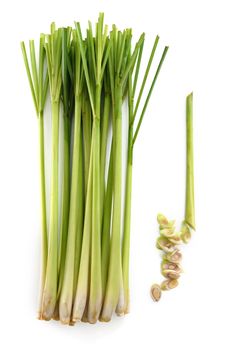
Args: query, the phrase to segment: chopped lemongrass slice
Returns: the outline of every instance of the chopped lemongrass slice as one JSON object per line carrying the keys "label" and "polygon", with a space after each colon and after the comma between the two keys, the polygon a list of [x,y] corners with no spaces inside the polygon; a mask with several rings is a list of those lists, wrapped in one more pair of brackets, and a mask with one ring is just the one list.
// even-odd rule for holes
{"label": "chopped lemongrass slice", "polygon": [[160,300],[161,296],[161,289],[159,285],[158,284],[154,284],[151,286],[151,290],[150,293],[153,300],[153,301],[158,302]]}

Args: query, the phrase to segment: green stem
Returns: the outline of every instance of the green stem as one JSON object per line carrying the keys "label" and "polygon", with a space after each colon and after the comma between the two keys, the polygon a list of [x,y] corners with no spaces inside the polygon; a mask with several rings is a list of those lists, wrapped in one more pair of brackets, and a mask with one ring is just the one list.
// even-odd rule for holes
{"label": "green stem", "polygon": [[187,96],[186,103],[186,145],[187,149],[186,154],[186,201],[185,216],[185,220],[189,226],[195,230],[195,212],[194,189],[194,175],[193,152],[193,92]]}
{"label": "green stem", "polygon": [[101,199],[101,218],[103,215],[104,200],[105,194],[105,178],[106,158],[106,154],[108,135],[109,118],[110,108],[110,104],[111,100],[110,95],[111,94],[105,93],[104,102],[104,106],[103,117],[101,135],[101,141],[100,162],[100,179],[101,183],[100,187],[101,191],[100,193]]}
{"label": "green stem", "polygon": [[79,167],[80,144],[81,140],[81,99],[77,98],[75,102],[74,130],[73,158],[72,163],[71,193],[68,233],[66,255],[65,264],[64,279],[62,285],[59,307],[60,319],[62,323],[69,324],[73,298],[74,269],[76,238],[77,231],[80,224],[78,220],[78,202],[83,199],[79,197],[80,195],[78,192],[78,187]]}
{"label": "green stem", "polygon": [[83,132],[84,138],[83,136],[84,152],[84,175],[85,191],[85,195],[86,197],[88,180],[89,173],[90,159],[91,141],[92,129],[91,110],[89,104],[88,99],[86,96],[83,98],[82,109],[82,120]]}
{"label": "green stem", "polygon": [[93,131],[92,135],[93,141],[93,189],[92,214],[92,228],[91,251],[91,268],[90,289],[90,293],[88,313],[88,318],[90,323],[94,323],[98,320],[101,309],[102,303],[102,291],[101,268],[101,229],[100,186],[100,110],[101,90],[101,86],[97,83],[96,90],[96,116],[93,122]]}
{"label": "green stem", "polygon": [[124,313],[129,313],[129,267],[130,245],[130,235],[131,213],[131,207],[132,185],[132,177],[133,155],[133,147],[132,143],[133,139],[133,128],[130,126],[128,136],[128,157],[126,175],[126,190],[125,197],[124,220],[123,236],[122,255],[123,274],[124,290]]}
{"label": "green stem", "polygon": [[81,255],[77,288],[74,303],[72,317],[72,322],[81,321],[86,305],[88,296],[89,288],[89,277],[90,255],[91,236],[92,224],[92,198],[93,176],[93,160],[92,162],[93,156],[92,157],[93,149],[93,141],[92,139],[90,158],[90,166],[89,173],[87,190],[85,206],[85,214],[83,231],[83,235]]}
{"label": "green stem", "polygon": [[101,258],[102,266],[102,283],[103,295],[105,294],[108,272],[109,260],[110,240],[111,218],[112,209],[113,191],[113,144],[111,147],[108,175],[106,194],[104,201],[103,221],[102,238],[102,260]]}
{"label": "green stem", "polygon": [[123,277],[124,299],[124,304],[120,313],[125,314],[129,312],[129,303],[130,299],[129,288],[129,267],[130,245],[130,235],[131,213],[131,207],[132,185],[132,178],[133,156],[133,138],[134,104],[134,96],[135,90],[133,89],[132,78],[132,73],[130,73],[128,81],[128,118],[129,122],[128,137],[128,147],[126,175],[126,181],[124,211],[124,224],[123,231],[122,254],[122,261]]}
{"label": "green stem", "polygon": [[49,320],[52,316],[55,308],[57,293],[57,287],[58,259],[58,165],[59,157],[58,153],[59,147],[58,148],[59,140],[59,102],[55,101],[52,101],[52,159],[51,182],[51,193],[50,212],[49,239],[48,254],[46,274],[45,284],[43,296],[43,300],[42,315],[43,319]]}
{"label": "green stem", "polygon": [[76,244],[75,251],[74,272],[73,293],[73,299],[75,298],[75,294],[77,287],[77,285],[79,270],[81,254],[82,244],[83,233],[84,211],[84,193],[83,162],[83,153],[82,136],[80,131],[80,141],[81,139],[79,150],[79,164],[78,185],[78,191],[79,197],[77,209],[77,225]]}
{"label": "green stem", "polygon": [[122,158],[122,91],[121,86],[116,83],[115,92],[115,122],[114,145],[115,149],[114,164],[114,189],[113,212],[112,235],[111,242],[110,255],[110,259],[108,277],[106,292],[104,303],[103,310],[101,318],[104,321],[110,321],[112,314],[115,310],[117,305],[119,296],[122,277],[121,256],[121,196]]}
{"label": "green stem", "polygon": [[44,147],[44,121],[43,114],[42,111],[39,115],[38,119],[39,127],[39,141],[40,163],[40,179],[41,201],[41,215],[42,237],[42,260],[41,283],[41,288],[39,308],[39,319],[41,318],[42,300],[46,274],[47,258],[48,252],[48,248],[47,225],[46,202],[46,195],[45,174],[45,170]]}
{"label": "green stem", "polygon": [[70,199],[70,118],[64,114],[63,121],[64,119],[64,162],[63,173],[62,196],[62,212],[60,240],[59,257],[59,277],[58,298],[60,294],[64,276],[65,263],[66,253],[67,239],[69,219]]}

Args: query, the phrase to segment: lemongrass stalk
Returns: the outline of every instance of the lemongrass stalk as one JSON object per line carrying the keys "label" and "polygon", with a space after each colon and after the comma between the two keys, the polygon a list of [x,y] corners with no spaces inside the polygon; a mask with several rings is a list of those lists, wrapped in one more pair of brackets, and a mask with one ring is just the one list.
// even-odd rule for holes
{"label": "lemongrass stalk", "polygon": [[128,152],[127,156],[126,177],[125,204],[124,202],[124,224],[123,231],[122,254],[122,265],[123,273],[124,295],[124,303],[123,310],[118,310],[118,313],[128,313],[129,311],[130,292],[129,291],[129,268],[130,246],[130,235],[131,213],[131,208],[132,186],[132,178],[133,156],[133,126],[132,122],[133,114],[133,99],[134,97],[132,89],[132,73],[129,77],[128,90],[128,98],[129,118],[128,141]]}
{"label": "lemongrass stalk", "polygon": [[51,98],[52,120],[52,143],[51,166],[51,181],[50,204],[49,240],[48,245],[48,253],[47,264],[42,306],[42,318],[48,321],[52,317],[55,307],[57,298],[58,276],[58,235],[59,213],[58,200],[59,200],[58,189],[59,141],[59,116],[60,104],[61,82],[62,81],[61,74],[61,51],[62,47],[61,30],[55,30],[55,24],[52,22],[51,29],[51,34],[47,36],[47,41],[45,44],[46,53],[48,68],[49,81]]}
{"label": "lemongrass stalk", "polygon": [[70,116],[63,115],[64,133],[64,146],[63,153],[64,151],[63,163],[64,161],[63,169],[63,173],[62,196],[62,213],[60,235],[59,261],[59,277],[58,298],[59,298],[62,286],[64,276],[67,241],[68,228],[69,220],[70,198],[70,131],[71,127],[70,122]]}
{"label": "lemongrass stalk", "polygon": [[37,116],[38,116],[39,144],[40,173],[40,189],[41,211],[41,218],[42,240],[42,256],[41,279],[41,283],[40,298],[38,316],[39,320],[41,317],[41,312],[43,292],[45,280],[47,261],[48,248],[47,225],[46,202],[45,168],[44,145],[44,117],[43,115],[46,98],[48,87],[48,75],[47,68],[45,68],[45,52],[44,47],[45,37],[42,33],[40,37],[39,54],[39,66],[37,71],[37,66],[36,62],[35,53],[34,41],[32,39],[30,42],[30,47],[31,69],[30,68],[27,56],[27,54],[24,42],[21,42],[21,47],[25,66],[28,78],[32,96]]}
{"label": "lemongrass stalk", "polygon": [[76,237],[75,250],[74,271],[73,286],[73,301],[74,301],[76,289],[77,289],[77,283],[78,279],[80,262],[82,245],[83,232],[84,212],[84,193],[84,185],[83,152],[83,148],[81,130],[80,132],[80,137],[79,158],[79,164],[78,169],[79,167],[78,182],[78,191],[79,197],[77,209],[77,224],[78,222],[77,229]]}
{"label": "lemongrass stalk", "polygon": [[101,130],[101,140],[100,161],[100,177],[101,185],[100,183],[101,193],[100,192],[101,199],[101,218],[103,215],[104,200],[105,194],[105,180],[106,160],[106,151],[107,147],[109,120],[111,100],[109,92],[105,90],[104,97],[104,106]]}
{"label": "lemongrass stalk", "polygon": [[41,284],[41,288],[39,308],[39,318],[41,318],[41,309],[42,299],[46,273],[47,258],[48,252],[48,247],[47,226],[46,203],[46,193],[45,174],[45,170],[44,147],[44,123],[43,112],[41,112],[39,116],[38,123],[39,121],[39,133],[40,161],[40,179],[41,187],[40,185],[41,193],[41,211],[42,233],[42,263]]}
{"label": "lemongrass stalk", "polygon": [[90,161],[91,139],[92,131],[92,118],[91,111],[88,99],[85,92],[84,95],[82,103],[82,126],[83,132],[84,158],[84,180],[85,196],[86,198],[87,189],[88,177],[89,173]]}
{"label": "lemongrass stalk", "polygon": [[70,155],[71,133],[71,115],[73,111],[73,87],[70,80],[74,77],[70,75],[68,69],[68,65],[71,64],[69,54],[71,43],[71,28],[67,28],[62,28],[62,91],[63,113],[63,129],[64,133],[63,140],[63,165],[62,200],[62,206],[60,236],[59,259],[59,277],[58,298],[59,298],[63,281],[65,265],[65,259],[67,242],[68,226],[69,222],[70,192]]}
{"label": "lemongrass stalk", "polygon": [[[85,213],[83,233],[82,249],[81,253],[79,273],[77,287],[72,314],[72,322],[81,321],[87,303],[87,299],[89,294],[89,279],[90,273],[89,269],[90,265],[91,241],[92,223],[92,204],[93,200],[92,196],[93,188],[93,147],[94,139],[93,136],[91,141],[90,160],[90,167],[88,177],[87,190],[85,204]],[[95,111],[94,106],[94,101],[92,93],[92,87],[90,82],[87,63],[86,58],[86,52],[84,48],[84,45],[81,32],[80,24],[76,22],[76,29],[75,34],[77,38],[77,44],[79,48],[81,56],[83,68],[92,112],[94,115]]]}
{"label": "lemongrass stalk", "polygon": [[89,297],[88,295],[86,306],[83,314],[82,319],[81,321],[85,323],[88,323],[89,322],[88,315],[88,309]]}
{"label": "lemongrass stalk", "polygon": [[74,267],[76,242],[76,238],[78,227],[81,223],[77,221],[78,217],[78,204],[81,199],[78,190],[79,188],[77,180],[79,176],[79,164],[81,136],[81,98],[77,98],[75,102],[74,130],[74,142],[73,147],[72,168],[71,189],[70,208],[69,221],[68,232],[67,245],[64,277],[63,281],[61,294],[60,298],[59,307],[60,318],[61,322],[65,324],[69,324],[72,305],[73,299]]}
{"label": "lemongrass stalk", "polygon": [[109,159],[108,175],[106,193],[104,200],[103,221],[102,235],[101,248],[102,256],[101,254],[102,274],[102,284],[103,296],[105,293],[108,273],[110,246],[111,217],[112,211],[113,189],[113,145],[111,145],[110,160]]}
{"label": "lemongrass stalk", "polygon": [[102,83],[101,79],[102,63],[104,48],[104,44],[103,23],[104,17],[102,13],[99,16],[98,22],[96,28],[96,74],[95,97],[95,108],[93,116],[93,129],[92,133],[93,143],[93,188],[92,211],[92,227],[91,250],[91,259],[90,282],[90,291],[88,309],[88,319],[90,323],[96,323],[99,317],[102,305],[102,290],[101,267],[101,208],[100,169],[100,115],[101,101]]}
{"label": "lemongrass stalk", "polygon": [[51,181],[51,191],[50,214],[50,224],[49,237],[48,256],[47,263],[46,276],[43,297],[42,315],[43,319],[47,320],[51,319],[55,308],[57,295],[58,269],[58,203],[58,163],[59,157],[58,153],[59,135],[59,110],[60,106],[59,102],[55,100],[56,101],[52,101],[52,158]]}
{"label": "lemongrass stalk", "polygon": [[195,230],[195,212],[194,189],[194,175],[193,152],[193,92],[187,96],[186,103],[186,196],[185,217],[185,221],[191,228]]}
{"label": "lemongrass stalk", "polygon": [[122,169],[122,88],[118,81],[115,87],[115,122],[114,145],[115,149],[114,160],[114,179],[113,190],[114,192],[113,209],[112,234],[111,241],[109,267],[108,277],[103,309],[102,311],[101,320],[106,321],[110,321],[112,315],[116,308],[118,301],[122,276],[121,259],[121,195],[122,189],[121,185]]}
{"label": "lemongrass stalk", "polygon": [[100,196],[100,165],[99,161],[100,153],[100,120],[96,118],[93,122],[93,160],[92,158],[93,166],[93,188],[92,211],[92,228],[91,251],[91,266],[90,293],[88,311],[88,319],[90,323],[94,323],[98,320],[101,309],[102,303],[102,292],[101,269],[101,227]]}
{"label": "lemongrass stalk", "polygon": [[86,198],[85,207],[84,224],[83,231],[83,236],[81,254],[78,279],[77,288],[75,295],[74,304],[72,314],[72,322],[81,321],[86,305],[89,291],[89,279],[90,273],[89,269],[90,265],[90,253],[91,241],[92,219],[91,221],[92,215],[92,196],[93,178],[93,174],[92,167],[93,169],[92,154],[92,147],[91,147],[89,176],[88,182]]}
{"label": "lemongrass stalk", "polygon": [[75,56],[75,104],[74,127],[73,146],[72,165],[71,188],[69,219],[67,242],[64,277],[59,305],[60,317],[61,322],[65,324],[69,324],[70,320],[73,301],[75,274],[77,271],[77,266],[74,261],[79,261],[81,248],[76,243],[81,243],[83,217],[82,208],[82,192],[79,194],[80,186],[80,181],[82,185],[82,174],[79,173],[83,171],[81,155],[82,149],[81,145],[82,141],[81,124],[82,91],[81,66],[81,58],[79,49],[77,45],[77,39],[74,32]]}

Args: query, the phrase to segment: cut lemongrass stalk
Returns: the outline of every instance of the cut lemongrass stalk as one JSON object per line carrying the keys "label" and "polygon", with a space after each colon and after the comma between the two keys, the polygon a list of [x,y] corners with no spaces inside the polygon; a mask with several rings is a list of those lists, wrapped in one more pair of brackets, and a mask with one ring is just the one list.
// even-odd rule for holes
{"label": "cut lemongrass stalk", "polygon": [[193,144],[193,92],[187,96],[186,101],[186,196],[185,219],[186,222],[191,228],[195,230],[195,213],[194,190],[194,179]]}
{"label": "cut lemongrass stalk", "polygon": [[47,36],[47,41],[45,45],[48,67],[49,81],[51,97],[52,113],[52,145],[51,178],[51,187],[50,216],[49,235],[48,254],[46,276],[43,295],[42,316],[43,319],[47,320],[51,319],[55,308],[57,295],[58,273],[58,224],[59,220],[58,215],[58,165],[59,157],[58,153],[59,137],[59,115],[60,103],[61,81],[62,82],[60,64],[61,66],[61,52],[62,46],[61,29],[55,30],[55,25],[52,23],[51,30],[51,34]]}
{"label": "cut lemongrass stalk", "polygon": [[43,34],[40,36],[39,53],[39,67],[37,72],[37,66],[35,56],[34,40],[30,40],[30,49],[31,67],[31,71],[30,69],[25,46],[24,42],[21,42],[21,47],[25,66],[28,78],[32,96],[36,112],[38,119],[39,141],[39,149],[40,169],[41,213],[42,244],[42,257],[41,280],[41,286],[39,307],[38,316],[39,320],[41,317],[41,313],[43,292],[45,280],[46,272],[48,249],[47,224],[46,205],[46,194],[45,177],[44,132],[44,117],[43,115],[46,98],[48,87],[48,75],[47,68],[45,64],[45,52],[44,47],[45,37]]}
{"label": "cut lemongrass stalk", "polygon": [[182,224],[181,229],[181,238],[183,242],[187,244],[190,241],[191,237],[191,230],[188,224],[184,221]]}

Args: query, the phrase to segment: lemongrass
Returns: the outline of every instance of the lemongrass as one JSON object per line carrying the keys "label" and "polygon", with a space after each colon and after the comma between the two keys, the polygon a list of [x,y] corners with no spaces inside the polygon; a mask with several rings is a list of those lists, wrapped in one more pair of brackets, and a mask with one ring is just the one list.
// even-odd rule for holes
{"label": "lemongrass", "polygon": [[110,161],[109,160],[108,175],[106,192],[104,200],[104,205],[103,224],[102,229],[101,248],[102,254],[101,259],[101,263],[102,269],[101,267],[102,275],[102,285],[103,295],[105,295],[108,273],[109,260],[110,250],[110,242],[111,220],[112,207],[113,195],[113,147],[111,144]]}
{"label": "lemongrass", "polygon": [[58,214],[59,210],[58,203],[58,172],[59,154],[58,150],[59,140],[59,114],[60,104],[61,84],[62,80],[61,73],[61,60],[62,44],[61,29],[55,30],[55,25],[54,22],[51,26],[51,34],[47,36],[47,41],[45,45],[48,68],[52,115],[52,148],[51,171],[50,217],[49,228],[48,253],[47,265],[45,282],[43,295],[42,314],[42,318],[46,320],[51,319],[55,308],[57,295],[58,273],[58,243],[59,219]]}
{"label": "lemongrass", "polygon": [[[69,219],[70,199],[70,155],[71,133],[71,124],[73,109],[74,101],[73,103],[74,98],[72,82],[73,78],[70,74],[68,68],[71,58],[71,30],[73,30],[70,27],[66,28],[62,28],[62,91],[63,113],[63,130],[64,134],[63,141],[63,168],[62,191],[62,197],[60,237],[59,255],[58,268],[58,276],[59,280],[58,284],[57,301],[58,305],[59,303],[60,295],[62,287],[64,276],[66,255],[67,241]],[[59,320],[59,304],[56,309],[57,309],[57,317]]]}
{"label": "lemongrass", "polygon": [[72,307],[76,285],[81,249],[82,232],[83,222],[83,215],[82,174],[83,170],[82,161],[82,143],[81,122],[82,92],[83,86],[82,71],[81,56],[77,40],[76,33],[74,33],[74,50],[75,72],[74,86],[75,92],[75,110],[74,121],[73,152],[72,167],[71,190],[70,209],[67,246],[64,281],[60,301],[60,318],[63,323],[69,324],[70,322]]}
{"label": "lemongrass", "polygon": [[[22,48],[33,99],[40,122],[42,207],[43,211],[43,271],[42,284],[43,294],[41,319],[60,319],[62,323],[73,325],[77,321],[94,323],[98,320],[109,321],[114,312],[118,315],[125,315],[129,310],[129,265],[133,154],[135,144],[148,103],[167,51],[167,46],[163,53],[145,101],[141,108],[141,103],[159,39],[156,37],[139,90],[138,84],[145,37],[144,32],[132,48],[132,29],[120,31],[114,24],[109,34],[108,26],[104,25],[104,16],[101,12],[94,31],[90,21],[84,38],[79,23],[75,23],[75,30],[69,27],[56,30],[52,23],[50,35],[42,36],[40,55],[39,76],[36,67],[34,43],[30,42],[31,71],[23,45]],[[50,216],[48,242],[47,231],[45,197],[44,151],[43,110],[48,82],[49,80],[52,117],[52,154]],[[163,267],[164,273],[169,279],[180,270],[170,268],[175,262],[171,253],[175,245],[187,239],[187,232],[183,233],[182,237],[175,233],[173,223],[167,221],[165,225],[161,224],[161,237],[158,243],[161,249],[166,250],[170,263],[168,268]],[[126,156],[126,172],[123,176],[124,133],[122,133],[124,113],[123,104],[127,99],[128,105],[128,122]],[[59,117],[60,105],[63,106],[63,122],[64,140],[59,140]],[[58,183],[58,167],[60,159],[62,172],[61,204]],[[63,147],[63,157],[59,158],[59,146]],[[136,119],[139,107],[142,111],[136,125]],[[61,207],[61,219],[58,217]]]}
{"label": "lemongrass", "polygon": [[46,203],[45,167],[44,132],[44,110],[46,99],[47,92],[48,88],[48,74],[47,69],[45,65],[45,52],[44,45],[45,41],[45,37],[42,33],[40,37],[39,52],[39,67],[37,71],[37,67],[35,54],[34,41],[31,39],[30,44],[31,70],[30,68],[28,60],[25,46],[24,42],[21,42],[21,47],[26,70],[28,78],[34,105],[38,119],[39,140],[40,177],[41,205],[41,218],[42,240],[42,257],[41,280],[41,286],[39,307],[38,316],[39,320],[41,317],[41,313],[43,292],[45,280],[46,272],[48,249],[47,224]]}

